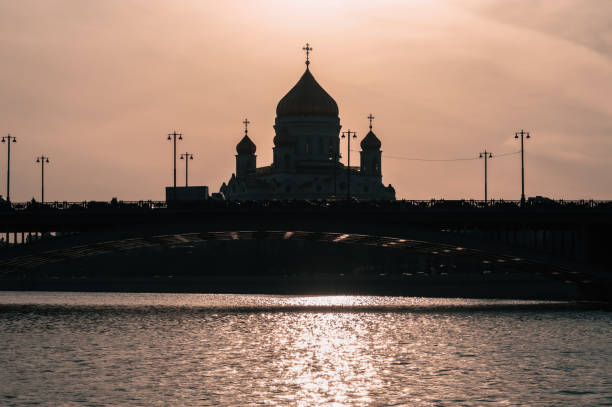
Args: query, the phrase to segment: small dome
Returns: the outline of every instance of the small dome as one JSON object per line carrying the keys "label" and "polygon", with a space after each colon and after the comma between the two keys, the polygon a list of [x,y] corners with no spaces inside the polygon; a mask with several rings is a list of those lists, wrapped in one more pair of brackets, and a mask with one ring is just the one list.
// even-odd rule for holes
{"label": "small dome", "polygon": [[287,129],[285,128],[281,128],[277,133],[273,140],[275,146],[279,147],[280,146],[292,146],[296,143],[295,137],[291,136]]}
{"label": "small dome", "polygon": [[236,150],[239,155],[244,155],[255,154],[256,150],[256,146],[252,141],[246,134],[236,146]]}
{"label": "small dome", "polygon": [[380,150],[381,146],[381,142],[374,133],[370,130],[367,135],[363,138],[360,144],[362,150]]}
{"label": "small dome", "polygon": [[295,86],[279,101],[276,111],[277,117],[286,116],[328,116],[337,117],[339,112],[337,104],[333,98],[319,85],[308,69],[307,69]]}

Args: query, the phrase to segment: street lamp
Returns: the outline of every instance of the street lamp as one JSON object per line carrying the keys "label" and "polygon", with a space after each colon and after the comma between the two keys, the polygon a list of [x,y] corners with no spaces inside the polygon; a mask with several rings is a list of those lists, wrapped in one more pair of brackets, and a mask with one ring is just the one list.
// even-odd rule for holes
{"label": "street lamp", "polygon": [[193,160],[193,155],[187,152],[185,153],[180,155],[180,159],[183,160],[184,158],[186,167],[185,172],[185,185],[187,188],[188,184],[188,168],[189,160]]}
{"label": "street lamp", "polygon": [[11,143],[15,143],[17,139],[9,134],[8,135],[1,138],[1,142],[3,143],[7,143],[8,150],[7,171],[7,202],[11,203],[10,202],[10,156],[11,148],[10,150]]}
{"label": "street lamp", "polygon": [[42,155],[39,157],[37,157],[36,162],[41,164],[41,203],[45,204],[44,203],[44,167],[45,163],[49,164],[49,157],[47,156]]}
{"label": "street lamp", "polygon": [[484,172],[485,176],[484,181],[485,179],[484,190],[485,204],[486,204],[488,200],[487,195],[487,171],[488,173],[487,164],[487,160],[493,158],[492,153],[485,150],[479,154],[479,158],[484,158]]}
{"label": "street lamp", "polygon": [[524,139],[530,139],[530,133],[523,130],[515,133],[515,139],[518,139],[520,135],[521,143],[521,186],[522,190],[521,195],[521,205],[525,205],[525,192],[524,183],[525,185],[524,176]]}
{"label": "street lamp", "polygon": [[347,170],[348,168],[347,177],[347,201],[351,202],[350,201],[350,175],[351,171],[350,166],[350,143],[351,137],[356,139],[356,132],[351,132],[350,129],[345,132],[342,132],[342,138],[347,138],[348,143],[347,146]]}
{"label": "street lamp", "polygon": [[337,171],[337,166],[338,160],[340,156],[338,152],[334,147],[334,146],[330,144],[329,149],[329,157],[332,161],[333,165],[333,171],[334,193],[334,200],[337,196],[337,179],[336,175]]}
{"label": "street lamp", "polygon": [[175,131],[172,132],[174,133],[168,134],[168,140],[173,140],[173,199],[176,199],[176,147],[177,137],[178,135],[178,140],[182,140],[182,134]]}

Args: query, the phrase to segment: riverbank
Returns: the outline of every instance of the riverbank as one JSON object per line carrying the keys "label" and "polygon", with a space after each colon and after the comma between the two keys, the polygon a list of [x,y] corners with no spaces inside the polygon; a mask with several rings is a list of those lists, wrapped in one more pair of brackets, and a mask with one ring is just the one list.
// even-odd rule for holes
{"label": "riverbank", "polygon": [[61,277],[13,278],[0,280],[0,290],[13,291],[67,291],[90,292],[189,293],[248,294],[299,295],[371,295],[466,298],[533,299],[546,300],[605,300],[604,293],[586,291],[575,285],[549,279],[512,275],[489,275],[459,274],[453,275],[424,275],[334,276],[324,275],[302,276],[155,276],[95,277],[79,276]]}

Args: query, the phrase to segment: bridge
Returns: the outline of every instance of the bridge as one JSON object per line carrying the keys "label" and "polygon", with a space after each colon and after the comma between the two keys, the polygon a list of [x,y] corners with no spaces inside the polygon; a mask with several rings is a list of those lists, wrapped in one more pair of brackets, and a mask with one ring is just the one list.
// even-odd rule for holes
{"label": "bridge", "polygon": [[164,202],[144,202],[124,203],[55,203],[47,205],[17,204],[0,211],[0,230],[10,244],[0,250],[0,284],[11,289],[102,289],[121,290],[314,293],[319,292],[354,292],[409,295],[497,296],[519,298],[548,298],[609,299],[612,276],[609,252],[612,203],[592,201],[529,202],[526,206],[513,201],[410,201],[384,202],[209,202],[188,206],[169,206]]}

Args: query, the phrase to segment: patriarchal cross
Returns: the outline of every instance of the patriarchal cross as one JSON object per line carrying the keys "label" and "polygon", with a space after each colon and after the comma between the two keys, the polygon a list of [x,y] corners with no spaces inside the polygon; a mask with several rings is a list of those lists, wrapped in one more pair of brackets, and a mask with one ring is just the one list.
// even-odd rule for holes
{"label": "patriarchal cross", "polygon": [[310,65],[309,58],[309,54],[313,49],[314,48],[310,47],[309,43],[305,43],[307,44],[302,48],[306,53],[306,66],[308,67],[309,63]]}
{"label": "patriarchal cross", "polygon": [[248,126],[250,123],[250,122],[246,117],[243,122],[243,123],[245,127],[245,137],[248,133]]}
{"label": "patriarchal cross", "polygon": [[368,117],[367,117],[369,120],[369,124],[370,122],[369,127],[371,131],[372,129],[372,122],[375,117],[370,113]]}

